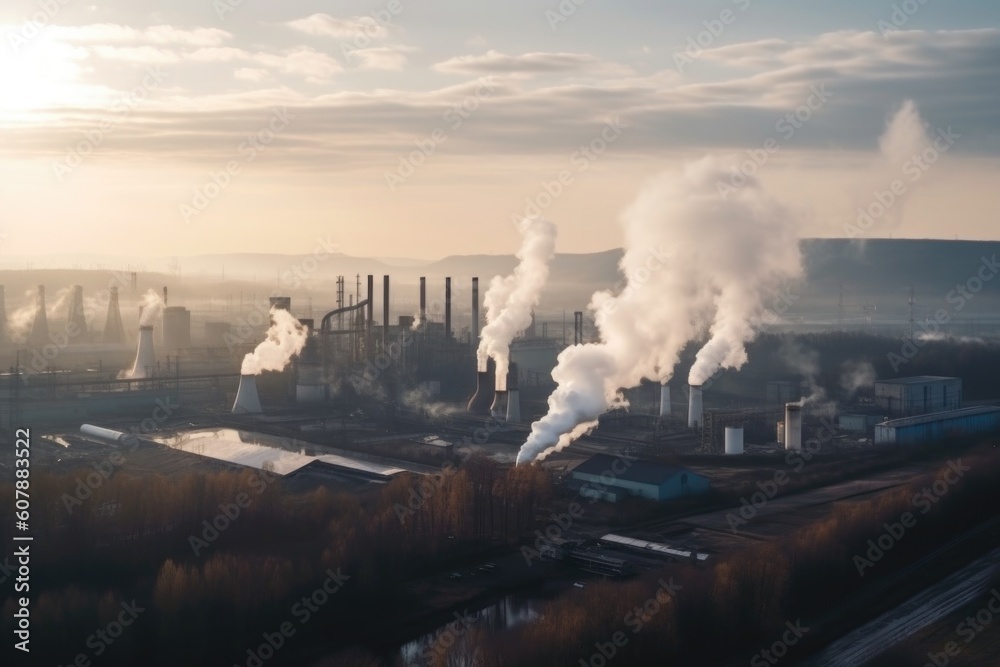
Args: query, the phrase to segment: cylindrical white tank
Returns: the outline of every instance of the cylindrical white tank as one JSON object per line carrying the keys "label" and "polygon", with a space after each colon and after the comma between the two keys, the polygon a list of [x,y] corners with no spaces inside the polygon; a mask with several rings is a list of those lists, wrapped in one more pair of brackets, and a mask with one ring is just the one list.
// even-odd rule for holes
{"label": "cylindrical white tank", "polygon": [[778,421],[776,424],[776,441],[783,444],[784,442],[785,425],[784,421]]}
{"label": "cylindrical white tank", "polygon": [[520,408],[519,389],[510,389],[507,393],[506,422],[511,423],[520,423],[521,419]]}
{"label": "cylindrical white tank", "polygon": [[153,343],[153,326],[141,326],[139,332],[139,337],[136,357],[131,371],[129,377],[139,379],[150,377],[155,366],[155,355]]}
{"label": "cylindrical white tank", "polygon": [[726,427],[725,432],[725,455],[732,455],[743,454],[744,450],[744,431],[742,427]]}
{"label": "cylindrical white tank", "polygon": [[701,385],[689,385],[689,401],[688,424],[689,428],[696,428],[700,426],[702,421],[702,390]]}
{"label": "cylindrical white tank", "polygon": [[254,375],[241,375],[236,398],[231,412],[234,414],[260,414],[262,410],[258,394]]}
{"label": "cylindrical white tank", "polygon": [[802,445],[802,408],[801,404],[795,403],[786,403],[785,418],[784,439],[785,449],[789,451],[801,451]]}
{"label": "cylindrical white tank", "polygon": [[660,396],[659,417],[667,417],[671,415],[670,388],[666,384],[662,384],[660,392]]}

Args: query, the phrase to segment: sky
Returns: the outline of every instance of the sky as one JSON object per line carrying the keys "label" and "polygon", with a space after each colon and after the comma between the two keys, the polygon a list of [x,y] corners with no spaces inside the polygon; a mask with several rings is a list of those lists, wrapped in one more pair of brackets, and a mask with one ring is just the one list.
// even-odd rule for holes
{"label": "sky", "polygon": [[[711,152],[732,162],[734,179],[752,173],[799,217],[803,236],[843,237],[897,177],[905,193],[893,211],[862,231],[868,237],[1000,239],[1000,113],[1000,4],[975,1],[618,0],[378,1],[155,0],[7,0],[0,7],[0,256],[107,254],[138,258],[232,252],[309,253],[321,238],[349,255],[433,259],[456,254],[510,254],[519,244],[514,220],[536,211],[559,225],[559,252],[594,252],[622,245],[620,215],[651,178]],[[879,139],[891,118],[910,101],[937,147],[916,164],[880,164]]]}

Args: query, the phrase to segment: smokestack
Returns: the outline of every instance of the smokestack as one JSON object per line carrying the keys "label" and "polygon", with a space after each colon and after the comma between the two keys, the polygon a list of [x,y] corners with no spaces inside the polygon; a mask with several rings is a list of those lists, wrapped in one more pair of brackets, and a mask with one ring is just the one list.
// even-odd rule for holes
{"label": "smokestack", "polygon": [[367,277],[367,306],[366,310],[367,324],[367,329],[370,335],[373,325],[373,318],[374,312],[373,308],[374,304],[374,276],[370,274]]}
{"label": "smokestack", "polygon": [[702,385],[689,385],[689,401],[688,424],[688,428],[697,428],[701,425],[703,412],[702,403]]}
{"label": "smokestack", "polygon": [[120,344],[125,342],[125,338],[124,329],[120,313],[118,287],[111,287],[106,321],[102,337],[103,342],[107,344]]}
{"label": "smokestack", "polygon": [[451,325],[451,278],[446,276],[445,281],[445,340],[451,339],[452,332]]}
{"label": "smokestack", "polygon": [[139,337],[136,356],[133,367],[129,375],[132,379],[141,379],[151,377],[153,368],[155,365],[155,354],[153,344],[153,326],[141,326],[139,330]]}
{"label": "smokestack", "polygon": [[668,385],[662,384],[660,392],[660,398],[659,415],[661,418],[670,416],[671,414],[670,389]]}
{"label": "smokestack", "polygon": [[490,416],[495,419],[500,420],[504,418],[507,408],[507,391],[505,390],[497,389],[494,394],[494,398],[489,410]]}
{"label": "smokestack", "polygon": [[802,437],[802,405],[798,403],[786,403],[785,410],[784,433],[784,441],[785,449],[789,451],[801,451],[802,445],[801,441]]}
{"label": "smokestack", "polygon": [[478,277],[472,277],[472,312],[471,335],[470,344],[474,347],[478,347],[479,331],[479,281]]}
{"label": "smokestack", "polygon": [[490,414],[490,409],[494,398],[496,366],[495,362],[492,358],[488,358],[485,370],[477,371],[477,387],[475,392],[469,401],[467,409],[470,414],[482,416],[486,416]]}
{"label": "smokestack", "polygon": [[509,367],[509,371],[507,381],[507,395],[506,418],[506,423],[520,423],[521,419],[518,383],[518,373],[517,364],[512,362]]}
{"label": "smokestack", "polygon": [[40,349],[50,342],[45,300],[45,287],[40,285],[37,289],[36,298],[36,307],[35,316],[28,340],[30,346],[36,348]]}
{"label": "smokestack", "polygon": [[88,334],[83,299],[83,290],[82,286],[76,285],[72,289],[72,297],[69,304],[66,332],[71,343],[84,343]]}
{"label": "smokestack", "polygon": [[168,290],[167,286],[163,286],[163,293],[162,300],[165,308],[168,304]]}
{"label": "smokestack", "polygon": [[419,317],[421,326],[426,325],[426,277],[420,277],[419,300]]}
{"label": "smokestack", "polygon": [[236,398],[231,412],[234,414],[260,414],[262,411],[257,389],[254,375],[241,375]]}
{"label": "smokestack", "polygon": [[387,353],[389,345],[389,337],[388,333],[390,312],[390,275],[383,275],[383,314],[382,337],[382,347],[383,353]]}
{"label": "smokestack", "polygon": [[744,432],[742,427],[726,427],[725,432],[725,455],[734,455],[743,454],[744,448]]}
{"label": "smokestack", "polygon": [[574,311],[574,345],[578,345],[583,344],[583,311]]}
{"label": "smokestack", "polygon": [[4,344],[9,342],[9,337],[7,327],[7,320],[5,306],[5,297],[4,286],[0,285],[0,344]]}

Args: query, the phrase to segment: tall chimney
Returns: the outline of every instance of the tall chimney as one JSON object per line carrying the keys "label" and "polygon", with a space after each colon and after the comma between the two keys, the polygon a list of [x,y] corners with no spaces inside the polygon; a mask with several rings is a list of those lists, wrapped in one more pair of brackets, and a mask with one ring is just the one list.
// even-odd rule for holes
{"label": "tall chimney", "polygon": [[111,287],[106,321],[102,337],[103,342],[107,344],[120,344],[125,342],[125,338],[124,329],[120,313],[118,287]]}
{"label": "tall chimney", "polygon": [[72,289],[72,297],[69,304],[67,319],[66,333],[71,343],[84,343],[87,337],[87,325],[84,308],[83,297],[83,290],[82,286],[76,285]]}
{"label": "tall chimney", "polygon": [[491,406],[494,398],[496,367],[495,362],[492,358],[488,358],[485,370],[477,371],[477,386],[474,395],[470,398],[467,409],[470,414],[482,416],[489,415]]}
{"label": "tall chimney", "polygon": [[660,396],[659,415],[661,418],[670,416],[671,414],[670,387],[666,384],[662,384],[660,390]]}
{"label": "tall chimney", "polygon": [[507,395],[506,418],[506,423],[520,423],[521,419],[518,383],[518,369],[516,363],[510,362],[507,383]]}
{"label": "tall chimney", "polygon": [[383,312],[382,335],[382,350],[385,355],[389,347],[389,337],[388,332],[389,328],[390,308],[390,275],[383,275]]}
{"label": "tall chimney", "polygon": [[446,276],[445,281],[445,339],[450,340],[452,335],[451,320],[451,278]]}
{"label": "tall chimney", "polygon": [[28,340],[30,346],[35,348],[40,349],[49,343],[49,333],[46,310],[45,295],[45,287],[40,285],[37,289],[36,298],[36,309],[33,323]]}
{"label": "tall chimney", "polygon": [[167,286],[163,286],[163,295],[162,300],[165,308],[168,304],[168,290]]}
{"label": "tall chimney", "polygon": [[7,320],[5,306],[5,297],[4,286],[0,285],[0,344],[4,344],[9,342],[9,337],[7,327]]}
{"label": "tall chimney", "polygon": [[241,375],[237,393],[231,412],[234,414],[260,414],[262,410],[258,394],[254,375]]}
{"label": "tall chimney", "polygon": [[688,424],[688,428],[696,428],[701,426],[703,409],[702,404],[702,389],[701,385],[689,385],[689,401]]}
{"label": "tall chimney", "polygon": [[583,311],[574,311],[574,345],[583,344]]}
{"label": "tall chimney", "polygon": [[155,365],[155,354],[153,344],[153,326],[141,326],[139,329],[139,338],[137,348],[137,352],[133,367],[129,375],[132,379],[141,379],[151,377],[153,369]]}
{"label": "tall chimney", "polygon": [[473,348],[478,347],[479,331],[479,281],[478,277],[472,277],[472,309],[471,338],[470,343]]}
{"label": "tall chimney", "polygon": [[419,298],[419,320],[421,326],[425,326],[427,313],[426,312],[426,277],[420,277]]}
{"label": "tall chimney", "polygon": [[370,273],[367,277],[367,307],[366,311],[367,324],[367,328],[370,334],[373,324],[373,318],[374,312],[373,308],[374,288],[374,277]]}
{"label": "tall chimney", "polygon": [[789,451],[801,451],[802,445],[802,405],[798,403],[786,403],[785,410],[784,435],[784,441],[785,449]]}

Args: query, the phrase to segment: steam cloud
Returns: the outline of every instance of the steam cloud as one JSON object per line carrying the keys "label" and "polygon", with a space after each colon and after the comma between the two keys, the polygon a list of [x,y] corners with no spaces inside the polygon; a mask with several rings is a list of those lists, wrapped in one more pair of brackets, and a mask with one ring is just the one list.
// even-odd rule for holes
{"label": "steam cloud", "polygon": [[548,400],[548,414],[532,425],[532,432],[518,454],[517,463],[524,464],[565,447],[597,425],[598,418],[606,409],[627,405],[620,389],[636,387],[643,379],[669,381],[684,345],[711,330],[712,337],[699,355],[692,377],[706,379],[720,366],[737,367],[746,359],[744,344],[753,337],[755,328],[768,318],[764,299],[784,282],[802,273],[795,221],[753,179],[723,200],[717,193],[717,183],[729,179],[728,163],[707,157],[651,180],[622,216],[625,236],[625,253],[619,265],[627,281],[619,295],[603,290],[593,295],[589,308],[593,311],[601,342],[569,347],[561,353],[552,375],[558,386]]}
{"label": "steam cloud", "polygon": [[539,218],[525,218],[518,224],[518,230],[523,237],[521,246],[516,256],[520,261],[512,274],[505,277],[494,276],[484,298],[487,323],[481,330],[481,338],[477,353],[479,370],[485,370],[488,357],[492,357],[496,363],[497,387],[503,389],[509,366],[509,345],[517,333],[530,325],[532,310],[539,304],[541,291],[549,275],[549,262],[554,258],[557,229],[553,223]]}
{"label": "steam cloud", "polygon": [[246,355],[242,363],[241,375],[258,375],[265,371],[279,371],[285,368],[292,358],[300,353],[307,342],[308,332],[291,313],[286,310],[272,307],[270,313],[273,322],[267,333],[266,339],[258,345],[254,351]]}
{"label": "steam cloud", "polygon": [[140,304],[142,307],[142,312],[139,323],[140,327],[153,326],[160,315],[164,306],[161,296],[156,290],[150,289],[140,298]]}

